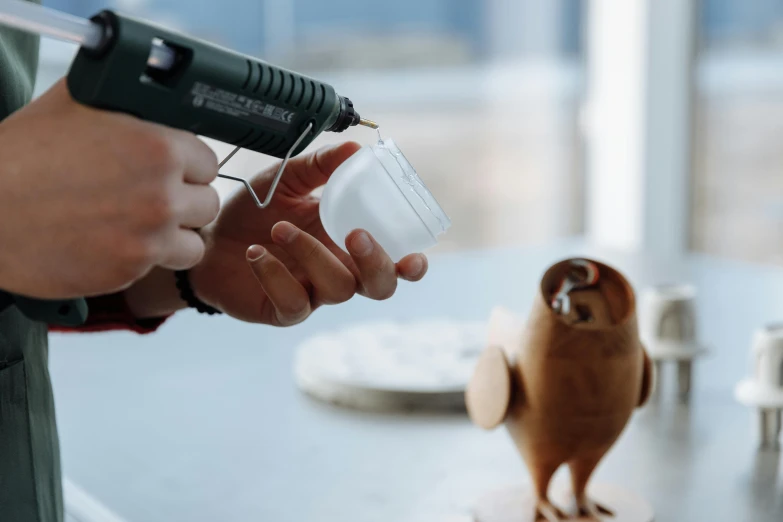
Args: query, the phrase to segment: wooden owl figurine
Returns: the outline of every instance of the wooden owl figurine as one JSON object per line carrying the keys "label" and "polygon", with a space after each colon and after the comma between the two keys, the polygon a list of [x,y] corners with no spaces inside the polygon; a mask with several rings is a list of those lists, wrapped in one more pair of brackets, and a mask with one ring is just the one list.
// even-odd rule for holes
{"label": "wooden owl figurine", "polygon": [[622,275],[608,266],[591,260],[572,259],[556,263],[545,273],[525,327],[516,335],[505,321],[490,336],[490,344],[480,357],[466,392],[466,404],[471,421],[487,430],[504,423],[531,475],[537,501],[530,519],[563,520],[568,517],[547,498],[550,480],[561,465],[568,464],[577,514],[597,519],[611,512],[612,506],[600,506],[586,497],[586,488],[591,475],[599,462],[620,436],[635,409],[647,401],[653,385],[653,367],[639,339],[633,290]]}

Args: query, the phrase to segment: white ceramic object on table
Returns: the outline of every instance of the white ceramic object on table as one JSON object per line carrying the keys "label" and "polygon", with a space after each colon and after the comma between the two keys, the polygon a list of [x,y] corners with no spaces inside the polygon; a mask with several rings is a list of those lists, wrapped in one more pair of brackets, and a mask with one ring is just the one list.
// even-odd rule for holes
{"label": "white ceramic object on table", "polygon": [[693,360],[707,353],[707,349],[699,341],[696,308],[696,290],[692,285],[682,284],[669,284],[649,287],[641,295],[638,314],[641,339],[645,346],[651,359],[655,362],[657,375],[660,380],[664,361],[674,361],[677,367],[679,397],[684,401],[689,396],[692,385]]}
{"label": "white ceramic object on table", "polygon": [[735,396],[738,401],[746,406],[758,409],[759,415],[759,424],[760,446],[765,449],[779,449],[783,410],[783,324],[770,324],[758,330],[755,334],[751,351],[753,360],[751,376],[739,382],[735,389]]}

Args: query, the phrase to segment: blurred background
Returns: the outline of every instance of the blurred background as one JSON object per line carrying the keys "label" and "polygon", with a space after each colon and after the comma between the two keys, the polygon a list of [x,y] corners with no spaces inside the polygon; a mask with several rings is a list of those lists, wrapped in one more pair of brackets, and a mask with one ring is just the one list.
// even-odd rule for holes
{"label": "blurred background", "polygon": [[[384,135],[394,137],[454,221],[440,248],[446,250],[544,242],[555,237],[582,235],[585,231],[585,154],[582,109],[585,100],[587,54],[584,34],[591,3],[576,0],[399,0],[393,2],[298,0],[43,0],[46,5],[86,17],[105,7],[112,7],[329,81],[355,102],[362,114],[381,122]],[[783,264],[783,175],[783,148],[778,144],[783,131],[783,0],[700,0],[696,10],[693,44],[690,142],[686,185],[687,219],[681,219],[689,250],[754,261]],[[74,47],[47,41],[43,50],[39,92],[65,72]],[[230,168],[246,176],[270,163],[269,158],[245,152]],[[375,136],[364,129],[320,138],[320,142],[350,138],[368,144]],[[236,188],[223,183],[222,191]]]}

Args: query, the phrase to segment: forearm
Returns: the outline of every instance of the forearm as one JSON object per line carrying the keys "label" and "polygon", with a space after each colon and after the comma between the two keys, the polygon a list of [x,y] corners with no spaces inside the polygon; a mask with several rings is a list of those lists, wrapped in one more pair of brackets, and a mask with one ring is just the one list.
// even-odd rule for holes
{"label": "forearm", "polygon": [[[154,332],[164,323],[173,312],[161,313],[156,313],[152,307],[148,307],[145,314],[144,307],[135,305],[135,311],[131,309],[125,292],[117,293],[87,298],[89,313],[85,323],[77,326],[50,325],[49,331],[82,333],[87,332],[100,332],[122,330],[128,330],[143,334]],[[163,311],[163,307],[158,307],[158,311]],[[132,294],[136,294],[135,289]]]}
{"label": "forearm", "polygon": [[173,271],[155,267],[148,275],[135,283],[124,292],[125,300],[130,311],[136,318],[141,319],[165,317],[170,315],[179,310],[186,308],[186,303],[180,298]]}

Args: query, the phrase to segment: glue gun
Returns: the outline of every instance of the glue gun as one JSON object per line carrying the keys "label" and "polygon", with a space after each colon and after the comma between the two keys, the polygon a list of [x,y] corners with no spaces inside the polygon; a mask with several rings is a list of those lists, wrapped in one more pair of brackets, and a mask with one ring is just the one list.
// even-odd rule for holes
{"label": "glue gun", "polygon": [[[0,6],[0,24],[76,43],[80,48],[68,72],[67,87],[74,100],[94,108],[125,113],[149,121],[190,132],[236,146],[220,164],[221,168],[239,149],[244,148],[283,159],[270,188],[263,200],[257,196],[246,180],[222,174],[218,176],[242,182],[260,209],[268,205],[289,158],[301,152],[323,131],[341,132],[357,124],[377,129],[376,123],[361,118],[348,98],[340,95],[328,84],[235,52],[106,9],[88,20],[68,15],[49,8],[19,0],[4,0]],[[85,322],[88,312],[85,300],[47,301],[15,296],[0,291],[0,305],[13,303],[29,318],[53,324],[75,326]]]}

